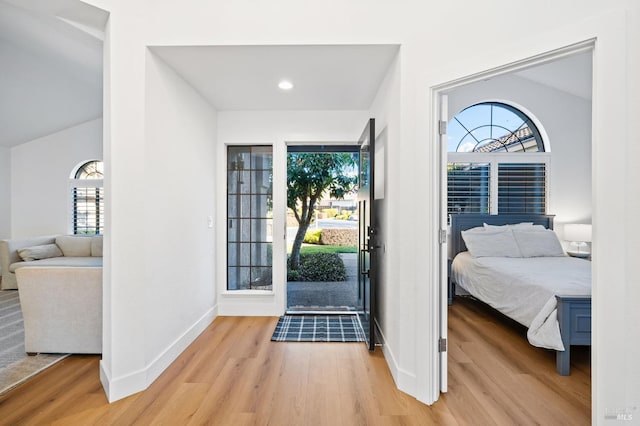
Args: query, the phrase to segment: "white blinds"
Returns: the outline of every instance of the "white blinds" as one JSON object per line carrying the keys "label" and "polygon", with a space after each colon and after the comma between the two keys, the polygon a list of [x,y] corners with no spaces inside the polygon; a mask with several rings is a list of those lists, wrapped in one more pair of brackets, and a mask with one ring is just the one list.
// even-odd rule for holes
{"label": "white blinds", "polygon": [[542,214],[546,213],[546,165],[539,163],[502,163],[498,165],[498,212],[502,214],[523,214],[527,213]]}
{"label": "white blinds", "polygon": [[104,189],[101,187],[74,187],[72,190],[73,216],[72,217],[74,234],[103,234],[104,226]]}
{"label": "white blinds", "polygon": [[547,174],[548,168],[546,162],[508,162],[492,161],[490,162],[448,162],[447,190],[448,206],[448,214],[467,213],[516,214],[533,213],[546,214],[547,184]]}
{"label": "white blinds", "polygon": [[448,191],[448,213],[489,213],[490,199],[490,172],[491,168],[489,163],[448,163],[448,179],[447,183]]}

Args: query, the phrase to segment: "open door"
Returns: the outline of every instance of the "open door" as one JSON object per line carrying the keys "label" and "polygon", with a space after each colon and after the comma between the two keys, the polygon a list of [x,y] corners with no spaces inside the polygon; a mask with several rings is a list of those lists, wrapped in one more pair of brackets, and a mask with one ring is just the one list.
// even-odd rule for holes
{"label": "open door", "polygon": [[440,98],[440,104],[438,122],[439,137],[440,171],[440,220],[439,224],[440,262],[440,296],[439,300],[440,310],[439,314],[440,320],[440,335],[438,345],[440,357],[440,392],[447,392],[448,383],[447,378],[448,369],[447,348],[449,287],[449,264],[447,244],[448,215],[447,208],[447,151],[447,137],[446,133],[448,118],[448,96],[443,94]]}
{"label": "open door", "polygon": [[376,287],[376,230],[373,225],[375,212],[374,205],[375,199],[374,195],[375,127],[375,121],[372,117],[368,122],[359,140],[360,151],[359,170],[358,210],[359,218],[358,267],[358,285],[359,317],[365,333],[367,346],[372,352],[375,348],[375,331]]}

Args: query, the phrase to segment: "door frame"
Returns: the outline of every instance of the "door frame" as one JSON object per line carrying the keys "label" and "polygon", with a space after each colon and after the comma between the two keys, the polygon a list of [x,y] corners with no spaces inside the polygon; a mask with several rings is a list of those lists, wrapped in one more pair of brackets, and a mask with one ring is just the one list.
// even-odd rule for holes
{"label": "door frame", "polygon": [[[293,150],[303,151],[320,147],[324,147],[323,151],[330,152],[350,152],[348,149],[340,150],[344,147],[353,147],[353,152],[359,152],[358,140],[350,141],[305,141],[285,140],[283,144],[283,154],[280,150],[277,155],[281,156],[283,179],[283,185],[279,188],[283,201],[283,210],[276,213],[274,210],[274,215],[280,215],[283,223],[283,234],[284,244],[282,258],[280,262],[284,272],[283,277],[282,294],[279,300],[282,307],[281,314],[285,314],[288,309],[287,268],[287,214],[288,208],[286,204],[287,190],[287,155],[289,152],[289,147],[299,147]],[[276,155],[274,150],[274,156]]]}
{"label": "door frame", "polygon": [[[434,156],[438,161],[437,179],[435,185],[437,189],[437,202],[435,218],[438,228],[434,235],[448,235],[448,230],[442,228],[441,218],[447,215],[446,195],[447,191],[446,169],[447,165],[446,154],[446,146],[442,146],[442,140],[440,132],[441,112],[448,107],[447,93],[469,84],[543,64],[569,56],[591,50],[595,56],[595,39],[588,39],[580,42],[517,61],[441,84],[430,88],[432,132],[430,137]],[[438,285],[432,286],[430,292],[432,319],[431,335],[435,340],[431,346],[435,352],[433,356],[435,363],[430,370],[434,375],[431,391],[435,402],[440,392],[447,392],[447,350],[443,355],[439,351],[439,341],[443,327],[447,327],[448,322],[447,295],[448,286],[447,273],[447,238],[440,242],[437,252],[438,278]],[[594,108],[595,98],[592,102],[592,127],[595,120]],[[595,78],[592,78],[592,88],[595,87]]]}
{"label": "door frame", "polygon": [[[360,153],[358,142],[354,142],[325,142],[321,143],[313,142],[285,142],[285,156],[284,160],[285,170],[284,176],[285,190],[284,199],[287,200],[287,183],[287,156],[290,152],[297,153],[295,152],[340,153]],[[283,220],[284,220],[284,238],[285,242],[284,249],[284,268],[285,272],[284,277],[284,303],[285,313],[289,311],[288,291],[287,268],[286,262],[287,260],[287,246],[288,240],[287,229],[288,231],[287,222],[288,207],[285,200]]]}

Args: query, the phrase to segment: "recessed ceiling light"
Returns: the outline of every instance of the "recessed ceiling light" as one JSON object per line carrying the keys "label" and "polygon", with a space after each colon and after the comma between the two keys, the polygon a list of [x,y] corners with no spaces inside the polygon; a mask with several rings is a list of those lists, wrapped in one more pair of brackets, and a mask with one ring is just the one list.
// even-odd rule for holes
{"label": "recessed ceiling light", "polygon": [[283,80],[279,82],[278,87],[282,90],[290,90],[293,88],[293,84],[289,81],[285,80]]}

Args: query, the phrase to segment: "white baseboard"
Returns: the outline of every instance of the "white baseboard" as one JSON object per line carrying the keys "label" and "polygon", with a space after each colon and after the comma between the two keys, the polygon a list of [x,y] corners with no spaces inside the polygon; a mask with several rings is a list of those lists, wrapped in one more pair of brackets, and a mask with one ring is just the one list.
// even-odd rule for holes
{"label": "white baseboard", "polygon": [[170,345],[144,368],[126,375],[114,378],[101,360],[100,365],[100,379],[108,399],[110,403],[144,390],[152,384],[173,361],[209,326],[218,315],[218,306],[217,304],[209,310]]}
{"label": "white baseboard", "polygon": [[398,389],[410,395],[415,395],[416,382],[416,378],[415,374],[412,374],[401,368],[398,363],[391,347],[389,346],[379,323],[375,321],[378,334],[382,340],[381,345],[383,354],[395,383]]}

